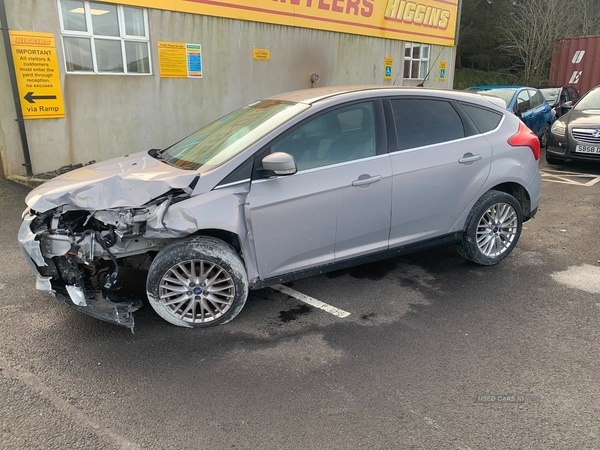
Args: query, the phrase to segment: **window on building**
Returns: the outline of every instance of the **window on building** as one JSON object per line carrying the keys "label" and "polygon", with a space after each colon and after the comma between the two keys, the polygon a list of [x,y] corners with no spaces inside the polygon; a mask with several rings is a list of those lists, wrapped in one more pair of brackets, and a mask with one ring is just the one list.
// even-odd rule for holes
{"label": "window on building", "polygon": [[406,42],[405,45],[404,70],[404,79],[424,79],[428,72],[429,66],[430,48],[429,44],[411,43]]}
{"label": "window on building", "polygon": [[116,5],[90,1],[74,0],[59,0],[59,6],[62,36],[67,72],[73,73],[120,74],[150,74],[151,70],[147,10],[140,8]]}

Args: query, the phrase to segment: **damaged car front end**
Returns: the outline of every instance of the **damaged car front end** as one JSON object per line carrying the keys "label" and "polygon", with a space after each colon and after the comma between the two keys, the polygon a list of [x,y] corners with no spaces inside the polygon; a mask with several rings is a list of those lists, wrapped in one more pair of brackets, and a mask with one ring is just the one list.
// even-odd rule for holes
{"label": "damaged car front end", "polygon": [[[86,178],[95,178],[94,183],[84,183],[80,189],[66,188],[73,184],[66,180],[80,178],[82,174],[68,174],[51,181],[30,193],[27,199],[28,207],[24,212],[18,239],[26,258],[36,277],[36,289],[49,292],[75,309],[102,320],[133,329],[134,321],[132,313],[142,306],[141,299],[132,297],[119,282],[119,269],[124,266],[147,271],[153,255],[171,240],[145,236],[152,232],[156,237],[165,227],[163,219],[169,206],[190,196],[192,189],[189,185],[197,181],[197,176],[183,173],[183,180],[179,170],[157,172],[158,162],[145,155],[125,157],[118,164],[118,173],[102,166],[86,168]],[[144,180],[140,173],[132,174],[127,168],[134,168],[139,165],[145,166],[153,181]],[[162,191],[166,191],[142,205],[134,207],[136,200],[128,197],[136,196],[138,204]]]}
{"label": "damaged car front end", "polygon": [[271,100],[253,103],[235,111],[163,150],[150,150],[83,167],[55,178],[34,189],[26,198],[27,206],[18,238],[27,260],[36,278],[36,289],[49,292],[72,307],[93,317],[132,329],[134,325],[133,312],[142,307],[142,300],[130,294],[129,268],[144,272],[146,295],[150,304],[162,318],[178,326],[201,327],[226,323],[237,315],[245,303],[250,280],[258,277],[252,254],[246,212],[253,160],[253,145],[260,146],[260,141],[310,106],[287,101]]}

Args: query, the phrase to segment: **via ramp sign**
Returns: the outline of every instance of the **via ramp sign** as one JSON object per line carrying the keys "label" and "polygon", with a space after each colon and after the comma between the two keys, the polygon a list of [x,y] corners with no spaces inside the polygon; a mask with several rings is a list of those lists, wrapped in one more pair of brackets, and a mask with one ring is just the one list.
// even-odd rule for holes
{"label": "via ramp sign", "polygon": [[50,33],[15,31],[10,30],[10,38],[15,70],[22,112],[25,119],[59,118],[65,117],[63,100],[60,81],[54,35]]}

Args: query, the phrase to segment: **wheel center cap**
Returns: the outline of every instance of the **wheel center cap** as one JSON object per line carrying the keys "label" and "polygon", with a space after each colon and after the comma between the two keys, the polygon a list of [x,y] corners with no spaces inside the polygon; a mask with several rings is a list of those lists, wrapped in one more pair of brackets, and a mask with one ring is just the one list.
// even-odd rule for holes
{"label": "wheel center cap", "polygon": [[496,225],[493,229],[493,233],[498,233],[499,229],[498,225],[497,227]]}
{"label": "wheel center cap", "polygon": [[195,295],[199,295],[202,294],[203,290],[199,287],[195,287],[193,290],[193,292]]}

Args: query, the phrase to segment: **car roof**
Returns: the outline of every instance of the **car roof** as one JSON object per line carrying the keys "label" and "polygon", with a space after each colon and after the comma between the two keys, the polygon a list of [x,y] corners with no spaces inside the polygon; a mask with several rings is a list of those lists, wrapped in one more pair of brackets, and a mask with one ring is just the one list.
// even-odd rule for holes
{"label": "car roof", "polygon": [[[519,89],[524,88],[527,86],[506,85],[481,85],[477,86],[473,86],[467,89],[489,89],[487,90],[496,89]],[[536,88],[531,88],[534,89]]]}
{"label": "car roof", "polygon": [[354,94],[369,93],[374,96],[381,95],[405,95],[412,93],[416,95],[431,96],[441,96],[450,99],[468,101],[482,104],[482,106],[490,106],[490,103],[497,105],[486,100],[482,103],[480,99],[486,99],[478,94],[455,90],[446,90],[421,87],[366,85],[361,85],[357,86],[347,86],[327,87],[294,91],[273,96],[267,98],[270,100],[280,100],[301,103],[312,104],[316,103],[344,95],[354,98]]}

